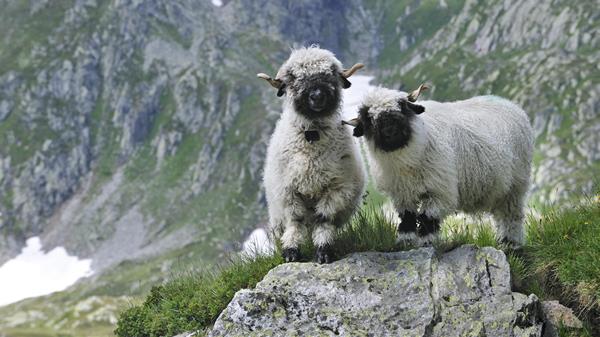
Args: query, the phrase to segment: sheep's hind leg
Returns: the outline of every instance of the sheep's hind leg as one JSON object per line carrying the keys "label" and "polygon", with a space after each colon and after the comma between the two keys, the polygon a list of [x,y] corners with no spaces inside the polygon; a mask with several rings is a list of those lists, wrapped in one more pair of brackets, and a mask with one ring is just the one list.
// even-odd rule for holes
{"label": "sheep's hind leg", "polygon": [[494,222],[497,234],[501,241],[507,243],[515,248],[519,247],[523,244],[524,238],[524,231],[523,226],[524,220],[523,197],[522,193],[508,196],[492,212],[494,218]]}
{"label": "sheep's hind leg", "polygon": [[398,227],[398,241],[404,243],[415,243],[418,241],[417,230],[417,218],[416,213],[406,210],[399,213],[401,220],[401,222]]}

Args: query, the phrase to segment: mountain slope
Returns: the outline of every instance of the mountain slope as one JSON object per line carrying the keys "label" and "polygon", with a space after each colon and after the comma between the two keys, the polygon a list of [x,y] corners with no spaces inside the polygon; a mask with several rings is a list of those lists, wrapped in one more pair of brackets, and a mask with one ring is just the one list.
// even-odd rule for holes
{"label": "mountain slope", "polygon": [[600,69],[597,61],[600,57],[600,14],[595,1],[545,1],[513,0],[500,3],[488,1],[431,1],[413,2],[403,7],[389,8],[382,2],[375,1],[374,10],[377,14],[384,7],[380,28],[386,46],[377,57],[379,79],[387,85],[414,88],[424,80],[434,85],[429,96],[437,100],[457,100],[480,94],[493,94],[507,97],[523,106],[530,116],[536,135],[535,169],[533,175],[532,203],[556,202],[593,192],[593,180],[600,172]]}
{"label": "mountain slope", "polygon": [[[305,42],[320,31],[329,31],[320,42],[331,46],[339,45],[344,32],[334,23],[324,19],[319,24],[301,28],[303,14],[306,21],[316,12],[326,13],[342,6],[338,2],[301,6],[292,2],[273,5],[254,3],[231,3],[220,9],[209,2],[115,1],[63,1],[57,4],[7,4],[9,10],[2,12],[2,21],[9,32],[0,46],[2,69],[0,140],[0,203],[2,238],[0,261],[15,253],[26,237],[40,234],[46,246],[62,245],[76,254],[94,258],[94,270],[100,270],[122,260],[151,255],[201,240],[211,249],[224,250],[224,243],[241,239],[240,229],[249,229],[264,217],[264,206],[261,202],[260,177],[266,142],[276,119],[279,106],[274,96],[255,77],[256,70],[273,72],[286,55],[289,41]],[[297,26],[291,25],[289,16],[281,15],[289,8],[299,11]],[[32,39],[18,33],[21,26],[30,27]]]}
{"label": "mountain slope", "polygon": [[147,291],[150,285],[167,279],[192,266],[204,268],[221,259],[257,224],[265,221],[265,206],[259,180],[267,142],[280,110],[280,103],[268,86],[254,78],[257,72],[274,73],[289,53],[289,47],[318,43],[334,51],[346,65],[362,61],[379,84],[410,89],[427,80],[433,87],[426,97],[438,100],[453,100],[490,92],[517,101],[530,115],[537,137],[532,204],[578,199],[581,192],[592,193],[592,178],[600,176],[600,123],[599,14],[593,1],[475,1],[451,0],[224,1],[223,7],[215,7],[210,1],[110,0],[71,0],[24,2],[1,0],[0,25],[3,33],[0,40],[0,264],[16,254],[28,236],[40,235],[45,249],[63,245],[70,253],[91,258],[97,274],[67,292],[1,309],[11,313],[45,311],[54,319],[25,320],[45,327],[46,321],[59,322],[62,314],[74,318],[73,308],[94,294],[110,303]]}

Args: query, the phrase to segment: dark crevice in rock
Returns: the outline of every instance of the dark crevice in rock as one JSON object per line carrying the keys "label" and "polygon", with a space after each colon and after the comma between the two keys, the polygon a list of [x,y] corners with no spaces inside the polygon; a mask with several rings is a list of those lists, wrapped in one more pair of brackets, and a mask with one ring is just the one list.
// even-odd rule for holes
{"label": "dark crevice in rock", "polygon": [[493,289],[492,282],[492,278],[491,276],[489,262],[487,258],[486,258],[485,262],[486,272],[488,279],[488,284],[491,290]]}
{"label": "dark crevice in rock", "polygon": [[480,335],[477,337],[487,337],[487,335],[486,326],[484,322],[482,325],[482,329]]}
{"label": "dark crevice in rock", "polygon": [[321,325],[320,327],[321,329],[333,332],[336,335],[340,335],[339,331],[339,327],[332,327],[325,325]]}
{"label": "dark crevice in rock", "polygon": [[537,299],[535,301],[531,301],[531,295],[527,302],[523,304],[522,308],[517,311],[514,323],[514,326],[522,328],[528,328],[538,324],[542,322],[541,318],[542,314],[540,303]]}
{"label": "dark crevice in rock", "polygon": [[430,280],[428,289],[429,295],[432,301],[433,309],[433,313],[432,318],[425,327],[423,337],[429,337],[433,336],[433,330],[435,326],[441,321],[441,305],[436,297],[433,292],[434,286],[433,282],[434,278],[435,269],[438,259],[437,255],[433,255],[431,259],[429,274]]}

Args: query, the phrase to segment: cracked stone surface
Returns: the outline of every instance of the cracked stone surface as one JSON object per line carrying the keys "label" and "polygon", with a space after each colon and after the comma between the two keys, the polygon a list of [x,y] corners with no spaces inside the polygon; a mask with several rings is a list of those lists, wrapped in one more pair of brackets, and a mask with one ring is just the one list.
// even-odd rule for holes
{"label": "cracked stone surface", "polygon": [[473,246],[463,246],[438,256],[432,248],[422,248],[404,252],[386,253],[357,253],[328,265],[309,263],[287,263],[274,268],[253,290],[240,290],[221,315],[208,336],[474,336],[541,336],[543,323],[540,302],[534,294],[528,296],[511,291],[509,266],[504,252],[491,248],[477,248]]}

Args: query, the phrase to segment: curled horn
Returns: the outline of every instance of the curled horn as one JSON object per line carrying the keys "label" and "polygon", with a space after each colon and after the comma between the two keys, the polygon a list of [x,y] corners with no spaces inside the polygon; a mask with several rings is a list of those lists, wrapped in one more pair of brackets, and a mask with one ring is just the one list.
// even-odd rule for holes
{"label": "curled horn", "polygon": [[353,127],[354,127],[353,134],[354,137],[360,137],[364,135],[364,128],[362,123],[360,119],[358,118],[354,118],[353,120],[347,121],[343,120],[341,124],[349,125]]}
{"label": "curled horn", "polygon": [[268,75],[263,73],[259,73],[258,72],[257,77],[265,80],[269,82],[271,86],[272,86],[277,89],[280,89],[283,83],[282,81],[278,79],[274,79]]}
{"label": "curled horn", "polygon": [[421,92],[426,90],[430,87],[425,84],[421,84],[418,88],[410,93],[407,98],[409,102],[415,102],[418,98],[420,96]]}
{"label": "curled horn", "polygon": [[363,68],[364,68],[364,64],[360,63],[356,63],[349,69],[343,69],[342,73],[342,77],[347,78],[351,76],[357,71]]}
{"label": "curled horn", "polygon": [[358,118],[355,118],[348,121],[342,120],[342,124],[347,125],[354,126],[352,127],[357,127],[359,125],[360,121]]}

